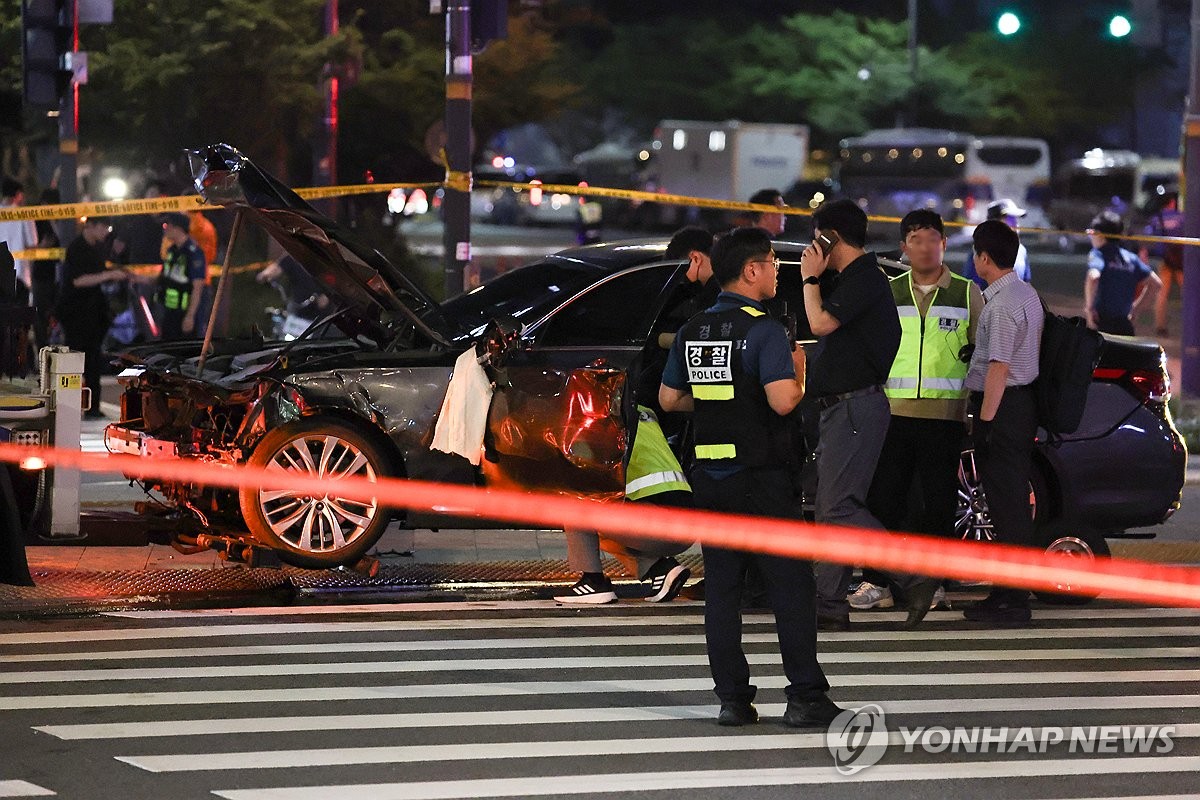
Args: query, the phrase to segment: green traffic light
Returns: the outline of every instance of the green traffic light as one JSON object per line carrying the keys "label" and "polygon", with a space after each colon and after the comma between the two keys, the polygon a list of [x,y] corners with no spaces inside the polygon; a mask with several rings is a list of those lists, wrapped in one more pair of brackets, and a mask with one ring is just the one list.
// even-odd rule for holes
{"label": "green traffic light", "polygon": [[997,20],[996,26],[999,33],[1005,36],[1010,36],[1018,32],[1021,26],[1021,20],[1014,12],[1004,12]]}
{"label": "green traffic light", "polygon": [[1115,38],[1122,38],[1130,34],[1132,30],[1132,26],[1130,20],[1125,15],[1117,14],[1112,17],[1109,22],[1108,29],[1111,36]]}

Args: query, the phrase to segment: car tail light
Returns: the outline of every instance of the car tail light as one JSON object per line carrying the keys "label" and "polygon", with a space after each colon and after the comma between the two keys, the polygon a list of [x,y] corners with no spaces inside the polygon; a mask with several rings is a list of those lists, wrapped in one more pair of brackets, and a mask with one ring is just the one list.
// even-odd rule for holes
{"label": "car tail light", "polygon": [[[578,203],[585,206],[586,200],[585,196],[581,195],[578,198]],[[585,189],[588,187],[588,183],[585,181],[581,181],[578,185],[580,189]]]}
{"label": "car tail light", "polygon": [[542,183],[539,179],[530,181],[531,187],[529,190],[529,204],[535,207],[541,205],[543,193],[540,187]]}
{"label": "car tail light", "polygon": [[1093,380],[1118,383],[1130,390],[1142,404],[1150,403],[1163,404],[1170,398],[1170,379],[1165,369],[1152,370],[1146,369],[1096,368],[1093,373]]}

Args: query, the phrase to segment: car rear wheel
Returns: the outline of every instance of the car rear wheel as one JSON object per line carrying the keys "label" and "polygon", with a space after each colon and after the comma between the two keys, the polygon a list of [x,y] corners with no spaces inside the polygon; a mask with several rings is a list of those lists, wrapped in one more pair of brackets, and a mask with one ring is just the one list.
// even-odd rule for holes
{"label": "car rear wheel", "polygon": [[[974,450],[964,450],[961,456],[959,468],[959,499],[955,533],[963,539],[981,541],[994,541],[995,534],[974,456]],[[1047,552],[1075,558],[1092,560],[1097,557],[1108,557],[1109,551],[1106,540],[1101,536],[1091,533],[1076,535],[1056,535],[1048,540],[1046,546]],[[1040,591],[1035,593],[1036,597],[1044,602],[1061,605],[1081,605],[1090,602],[1097,595]],[[1044,483],[1036,471],[1029,487],[1030,509],[1034,519],[1038,519],[1039,497],[1045,498]],[[1062,585],[1064,592],[1069,591],[1070,585]]]}
{"label": "car rear wheel", "polygon": [[[254,538],[273,549],[283,561],[300,567],[324,568],[357,562],[380,537],[390,520],[390,512],[374,499],[366,502],[337,495],[334,485],[329,493],[317,495],[298,490],[240,489],[239,500],[243,516]],[[388,460],[382,449],[356,427],[336,419],[311,418],[276,428],[260,441],[249,460],[250,464],[329,481],[347,477],[374,479],[387,473]]]}

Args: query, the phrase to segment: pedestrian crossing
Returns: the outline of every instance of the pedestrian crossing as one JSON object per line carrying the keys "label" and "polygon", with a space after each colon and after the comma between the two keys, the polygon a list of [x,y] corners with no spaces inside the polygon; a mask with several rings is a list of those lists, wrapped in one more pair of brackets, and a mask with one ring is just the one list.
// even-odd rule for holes
{"label": "pedestrian crossing", "polygon": [[[837,702],[849,708],[877,704],[887,715],[878,762],[852,774],[839,773],[824,730],[790,730],[781,725],[785,684],[770,615],[747,612],[744,638],[756,683],[762,724],[734,730],[717,727],[706,658],[701,604],[680,602],[649,608],[629,604],[581,610],[536,602],[472,603],[118,613],[88,620],[4,624],[0,631],[0,727],[9,739],[0,766],[0,798],[37,796],[286,800],[360,798],[577,797],[657,798],[685,791],[690,798],[809,796],[837,800],[885,790],[890,798],[1195,798],[1200,769],[1200,613],[1193,610],[1113,608],[1038,609],[1035,627],[1013,630],[975,629],[953,612],[933,612],[918,631],[900,631],[903,612],[854,613],[851,631],[821,634],[819,650]],[[1139,726],[1168,732],[1170,748],[1018,748],[1026,726],[1038,742],[1065,728],[1097,732]],[[999,738],[980,751],[913,745],[913,731],[981,729]]]}

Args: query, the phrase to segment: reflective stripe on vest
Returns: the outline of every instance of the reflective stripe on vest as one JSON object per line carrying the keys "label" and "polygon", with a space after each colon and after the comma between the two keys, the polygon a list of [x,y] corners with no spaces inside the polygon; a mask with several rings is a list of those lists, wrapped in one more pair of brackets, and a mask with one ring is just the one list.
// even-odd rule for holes
{"label": "reflective stripe on vest", "polygon": [[696,458],[701,459],[715,460],[722,459],[730,459],[737,458],[736,445],[732,444],[712,444],[710,445],[696,445],[695,450]]}
{"label": "reflective stripe on vest", "polygon": [[885,392],[890,398],[919,399],[962,399],[966,397],[965,380],[969,366],[959,358],[960,350],[969,342],[970,306],[969,280],[952,273],[950,287],[936,289],[924,318],[920,314],[911,281],[911,273],[906,273],[890,280],[902,331],[900,346],[885,384]]}
{"label": "reflective stripe on vest", "polygon": [[681,472],[673,471],[665,471],[647,475],[626,483],[626,498],[632,500],[667,491],[691,491],[685,475]]}
{"label": "reflective stripe on vest", "polygon": [[734,386],[731,384],[696,384],[692,386],[692,394],[695,399],[718,401],[730,400],[735,397]]}
{"label": "reflective stripe on vest", "polygon": [[629,500],[635,500],[669,491],[692,491],[679,463],[670,447],[652,410],[639,404],[637,408],[638,420],[633,446],[626,472],[625,497]]}

